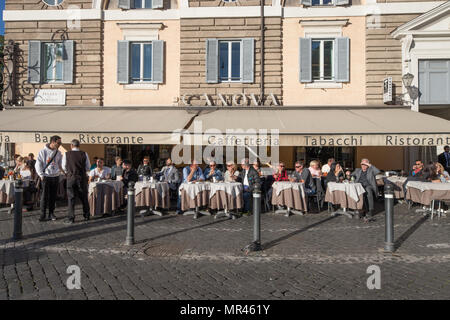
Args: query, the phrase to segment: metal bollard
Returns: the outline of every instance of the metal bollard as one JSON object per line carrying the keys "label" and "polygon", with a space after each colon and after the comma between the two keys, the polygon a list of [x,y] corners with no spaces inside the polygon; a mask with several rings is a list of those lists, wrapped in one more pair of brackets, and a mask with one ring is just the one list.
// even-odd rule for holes
{"label": "metal bollard", "polygon": [[128,193],[127,214],[127,233],[125,245],[133,245],[135,241],[134,236],[134,227],[135,205],[135,191],[134,186],[135,184],[132,180],[128,185],[128,190],[127,195]]}
{"label": "metal bollard", "polygon": [[385,206],[385,251],[392,252],[395,250],[394,245],[394,231],[393,227],[394,205],[394,188],[392,184],[386,183],[384,188]]}
{"label": "metal bollard", "polygon": [[15,189],[14,219],[14,223],[13,240],[17,240],[22,239],[22,210],[23,188],[23,181],[19,178],[15,183],[14,187]]}
{"label": "metal bollard", "polygon": [[244,251],[247,253],[254,251],[258,251],[262,250],[261,243],[261,234],[260,225],[261,217],[260,219],[261,205],[261,190],[259,184],[255,184],[255,187],[253,193],[253,209],[254,225],[254,229],[253,242],[244,248]]}

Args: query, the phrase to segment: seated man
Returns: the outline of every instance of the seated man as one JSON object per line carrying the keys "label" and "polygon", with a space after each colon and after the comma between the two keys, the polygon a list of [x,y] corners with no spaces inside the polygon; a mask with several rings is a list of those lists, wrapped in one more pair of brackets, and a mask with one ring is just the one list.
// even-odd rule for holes
{"label": "seated man", "polygon": [[[201,169],[198,165],[198,162],[194,159],[190,165],[185,167],[183,170],[183,183],[202,181],[206,180]],[[182,196],[178,195],[177,208],[177,214],[182,214],[181,207],[181,197]]]}
{"label": "seated man", "polygon": [[120,156],[116,156],[115,159],[115,164],[112,166],[111,171],[111,179],[113,180],[117,180],[117,176],[118,177],[122,176],[122,170],[123,172],[122,163],[123,161],[121,157]]}
{"label": "seated man", "polygon": [[205,180],[210,181],[214,180],[212,179],[215,178],[217,182],[218,181],[222,181],[224,180],[222,172],[218,169],[217,168],[216,162],[212,160],[212,161],[209,162],[209,167],[205,168],[204,173]]}
{"label": "seated man", "polygon": [[131,182],[132,181],[136,183],[139,179],[139,177],[136,171],[136,170],[131,167],[131,161],[127,160],[124,160],[122,165],[123,169],[121,180],[124,184],[125,190],[127,190],[130,181]]}
{"label": "seated man", "polygon": [[189,165],[191,166],[186,166],[183,170],[183,183],[191,182],[204,181],[205,179],[203,173],[196,160],[193,160],[192,164]]}
{"label": "seated man", "polygon": [[377,192],[376,176],[381,171],[371,164],[368,159],[364,158],[361,161],[361,168],[357,168],[351,175],[355,178],[355,183],[361,183],[365,190],[364,197],[367,197],[368,203],[368,212],[364,220],[366,222],[373,220],[374,202]]}
{"label": "seated man", "polygon": [[150,165],[150,158],[147,156],[146,155],[143,159],[143,163],[139,165],[137,172],[138,176],[149,178],[152,176],[152,169]]}
{"label": "seated man", "polygon": [[414,165],[410,174],[410,176],[416,176],[420,175],[422,170],[423,170],[424,166],[423,162],[420,160],[416,160]]}
{"label": "seated man", "polygon": [[290,180],[292,182],[300,182],[304,183],[304,186],[306,194],[310,195],[315,194],[316,190],[316,186],[312,178],[310,171],[304,167],[304,163],[301,161],[297,161],[295,164],[295,170],[292,174]]}
{"label": "seated man", "polygon": [[181,181],[179,173],[177,169],[170,158],[169,157],[166,161],[166,166],[163,167],[161,171],[158,175],[158,177],[160,180],[168,183],[171,190],[177,190],[178,186]]}
{"label": "seated man", "polygon": [[98,178],[103,179],[110,179],[111,177],[111,170],[108,166],[104,166],[104,159],[102,158],[98,158],[97,161],[97,166],[89,172],[89,182],[91,182]]}
{"label": "seated man", "polygon": [[249,213],[251,209],[252,199],[252,193],[254,189],[256,184],[260,184],[261,183],[259,175],[257,171],[251,166],[248,158],[244,158],[241,163],[242,170],[239,175],[238,180],[240,182],[243,184],[243,196],[244,204],[243,213]]}

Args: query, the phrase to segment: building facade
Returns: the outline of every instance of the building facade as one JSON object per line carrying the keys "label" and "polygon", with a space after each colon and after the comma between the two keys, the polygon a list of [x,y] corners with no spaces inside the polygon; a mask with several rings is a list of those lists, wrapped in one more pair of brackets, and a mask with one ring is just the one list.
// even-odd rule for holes
{"label": "building facade", "polygon": [[[326,110],[369,110],[364,120],[370,123],[370,110],[388,109],[401,106],[450,120],[450,2],[437,1],[325,0],[265,0],[262,8],[259,0],[51,0],[7,0],[4,13],[6,42],[12,40],[17,46],[18,61],[15,65],[15,92],[8,92],[15,102],[14,108],[22,111],[26,118],[28,108],[89,109],[104,110],[104,119],[108,118],[114,108],[121,110],[159,106],[190,109],[210,107],[214,110],[222,108],[263,107],[278,110],[279,123],[274,125],[283,129],[284,108],[297,108],[302,111],[324,109],[313,118],[317,127],[334,125],[334,121],[352,126],[358,119],[350,116],[322,121],[332,113]],[[407,169],[414,158],[431,159],[444,143],[447,132],[441,132],[445,138],[428,143],[422,139],[418,144],[378,143],[340,145],[329,142],[317,145],[288,143],[280,147],[280,157],[291,169],[296,160],[326,159],[332,155],[350,168],[356,167],[360,158],[368,157],[382,169]],[[128,157],[148,153],[155,158],[153,165],[160,165],[163,158],[168,156],[171,145],[107,144],[100,143],[86,143],[85,147],[91,156],[106,157],[109,163],[116,154]],[[15,141],[15,153],[37,152],[43,144],[25,140]],[[302,132],[305,118],[298,116],[298,132],[316,135],[327,130]],[[391,77],[390,98],[386,100],[384,82]],[[227,117],[239,117],[240,111],[225,108]],[[406,73],[413,75],[412,83],[406,87],[402,79]],[[184,129],[189,128],[199,111],[186,122]],[[113,132],[101,127],[99,120],[98,132]],[[328,131],[343,137],[347,132]],[[414,87],[418,89],[419,95],[414,99]],[[161,119],[170,125],[171,117]],[[365,134],[363,124],[362,129],[354,132]],[[79,130],[86,130],[81,122]]]}

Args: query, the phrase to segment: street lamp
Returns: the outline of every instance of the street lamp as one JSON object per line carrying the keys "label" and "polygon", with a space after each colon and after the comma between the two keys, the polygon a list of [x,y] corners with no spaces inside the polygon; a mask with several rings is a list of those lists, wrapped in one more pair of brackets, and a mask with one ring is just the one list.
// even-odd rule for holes
{"label": "street lamp", "polygon": [[413,78],[414,80],[414,75],[408,72],[402,76],[402,82],[407,92],[397,96],[396,100],[401,102],[402,103],[406,103],[409,101],[404,100],[404,97],[407,93],[411,100],[416,100],[419,96],[419,91],[417,87],[416,86],[412,86]]}
{"label": "street lamp", "polygon": [[402,81],[406,89],[407,88],[411,87],[412,82],[414,78],[414,75],[408,72],[407,74],[406,72],[406,74],[402,76]]}

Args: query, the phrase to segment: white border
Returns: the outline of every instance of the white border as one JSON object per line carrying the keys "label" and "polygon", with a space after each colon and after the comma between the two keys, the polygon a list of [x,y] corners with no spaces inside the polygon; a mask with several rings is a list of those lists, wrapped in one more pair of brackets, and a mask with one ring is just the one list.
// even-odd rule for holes
{"label": "white border", "polygon": [[[112,10],[90,9],[80,9],[82,20],[103,20],[107,21],[112,20],[171,20],[183,18],[210,18],[233,17],[260,17],[260,6],[212,7],[195,7],[187,8],[181,5],[180,9],[158,10],[149,9],[131,10],[126,10],[116,9]],[[358,5],[346,7],[332,7],[328,8],[265,6],[264,8],[266,17],[302,18],[321,17],[340,17],[363,16],[372,15],[376,9],[377,14],[399,14],[424,13],[444,3],[444,1],[435,1],[431,2],[416,2],[384,3],[364,5]],[[3,21],[30,21],[53,20],[67,20],[72,18],[72,10],[3,10]]]}

